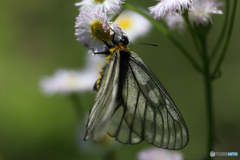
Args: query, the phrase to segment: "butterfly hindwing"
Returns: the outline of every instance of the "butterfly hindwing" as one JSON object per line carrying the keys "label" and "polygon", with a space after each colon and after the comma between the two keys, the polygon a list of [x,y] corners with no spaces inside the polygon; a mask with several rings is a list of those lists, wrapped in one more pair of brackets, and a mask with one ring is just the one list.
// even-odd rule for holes
{"label": "butterfly hindwing", "polygon": [[113,116],[111,120],[110,126],[108,132],[108,134],[112,137],[113,137],[118,141],[125,144],[131,143],[129,144],[135,144],[140,143],[143,139],[137,135],[132,131],[131,131],[124,118],[125,107],[124,109],[123,105],[120,105],[117,109]]}
{"label": "butterfly hindwing", "polygon": [[188,131],[185,123],[181,115],[170,96],[156,77],[146,65],[139,57],[136,53],[131,52],[130,60],[128,64],[128,70],[126,78],[122,92],[124,104],[123,104],[126,110],[124,116],[124,118],[131,131],[149,143],[161,148],[174,149],[180,149],[184,147],[188,142]]}

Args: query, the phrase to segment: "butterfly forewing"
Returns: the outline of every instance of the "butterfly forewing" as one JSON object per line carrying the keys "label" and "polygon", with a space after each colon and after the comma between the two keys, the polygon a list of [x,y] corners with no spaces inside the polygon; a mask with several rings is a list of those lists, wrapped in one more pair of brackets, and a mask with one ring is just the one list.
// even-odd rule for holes
{"label": "butterfly forewing", "polygon": [[106,132],[120,142],[127,144],[135,144],[140,143],[143,139],[149,143],[161,148],[172,149],[180,149],[186,146],[189,137],[187,127],[185,122],[179,111],[170,96],[166,90],[157,78],[137,54],[132,52],[116,51],[109,60],[104,69],[103,75],[96,99],[90,111],[85,140],[92,132],[94,139],[103,136]]}
{"label": "butterfly forewing", "polygon": [[[122,115],[129,128],[133,132],[141,139],[141,138],[154,145],[158,147],[170,149],[180,149],[187,145],[188,139],[188,133],[186,125],[180,113],[169,95],[162,85],[156,77],[146,65],[135,53],[131,52],[129,63],[126,63],[128,70],[127,75],[123,77],[125,78],[123,87],[122,91],[124,112]],[[121,128],[118,129],[118,135],[121,131]]]}
{"label": "butterfly forewing", "polygon": [[102,136],[103,137],[108,127],[108,123],[110,122],[110,119],[118,103],[117,98],[118,85],[119,77],[119,62],[120,58],[118,53],[116,53],[109,61],[104,68],[103,75],[103,77],[101,81],[101,85],[99,88],[96,98],[92,107],[90,111],[87,126],[87,131],[85,136],[85,140],[87,139],[89,135],[93,132],[93,137],[97,138]]}

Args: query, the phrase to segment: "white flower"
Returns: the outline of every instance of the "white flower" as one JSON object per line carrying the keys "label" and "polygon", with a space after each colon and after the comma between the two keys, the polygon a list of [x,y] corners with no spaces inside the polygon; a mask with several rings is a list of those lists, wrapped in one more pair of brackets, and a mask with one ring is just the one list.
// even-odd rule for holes
{"label": "white flower", "polygon": [[166,15],[165,20],[167,23],[170,29],[176,29],[183,30],[186,26],[185,20],[184,19],[180,14],[176,13],[175,15],[169,15],[171,14]]}
{"label": "white flower", "polygon": [[189,8],[190,7],[191,7],[193,0],[161,0],[158,4],[152,7],[149,7],[150,13],[150,14],[154,14],[154,18],[157,19],[163,18],[166,14],[174,14],[178,12],[180,14],[181,14],[185,11],[184,10]]}
{"label": "white flower", "polygon": [[138,153],[138,160],[183,160],[183,157],[181,153],[176,151],[169,151],[164,149],[156,148],[148,148],[150,149],[146,149]]}
{"label": "white flower", "polygon": [[121,8],[121,6],[124,2],[121,0],[83,0],[77,3],[75,3],[76,6],[80,6],[79,10],[80,9],[81,11],[82,9],[91,7],[93,8],[100,7],[102,11],[112,14],[115,14],[120,12]]}
{"label": "white flower", "polygon": [[195,22],[196,22],[197,25],[201,23],[204,25],[208,24],[209,22],[213,23],[211,16],[211,14],[220,14],[224,13],[222,11],[217,8],[220,7],[224,6],[224,3],[220,2],[219,2],[216,0],[200,0],[202,1],[198,1],[195,3],[193,5],[189,10],[189,19],[192,23]]}
{"label": "white flower", "polygon": [[123,30],[126,34],[131,42],[135,40],[137,38],[141,36],[145,36],[150,30],[152,26],[150,22],[145,18],[139,14],[138,14],[135,12],[129,11],[131,10],[125,10],[127,11],[123,11],[114,22],[115,24],[119,24],[119,25]]}
{"label": "white flower", "polygon": [[42,91],[48,95],[52,95],[57,93],[64,94],[68,94],[74,92],[78,92],[93,91],[93,87],[95,83],[99,76],[99,73],[105,63],[105,59],[94,57],[86,53],[87,57],[87,63],[84,68],[83,70],[71,70],[61,69],[56,71],[53,76],[43,78],[40,83],[40,84]]}
{"label": "white flower", "polygon": [[[96,10],[86,9],[82,10],[79,15],[80,16],[76,17],[76,21],[75,28],[76,26],[75,33],[76,37],[77,35],[77,41],[78,41],[84,45],[85,47],[90,48],[95,50],[95,52],[103,51],[105,46],[101,38],[104,40],[108,42],[112,41],[111,40],[110,29],[103,28],[103,24],[104,25],[106,26],[107,20],[106,14],[102,13],[101,9],[99,8],[94,9]],[[100,39],[99,36],[101,37]]]}
{"label": "white flower", "polygon": [[84,71],[70,70],[60,69],[62,70],[57,70],[53,76],[51,77],[46,77],[42,79],[40,84],[41,86],[42,91],[48,95],[52,95],[57,93],[68,94],[74,92],[81,92],[93,90],[93,86],[96,81],[98,77],[98,74],[90,72]]}
{"label": "white flower", "polygon": [[[108,49],[104,41],[108,44],[112,42],[112,37],[113,33],[110,29],[108,24],[107,23],[107,19],[106,14],[102,12],[100,8],[92,9],[87,8],[87,9],[82,10],[79,15],[76,19],[76,23],[75,28],[76,26],[75,35],[77,36],[77,40],[81,43],[86,47],[92,50],[94,50],[94,52],[102,52],[107,50]],[[122,35],[122,33],[120,29],[114,25],[110,27],[116,32],[115,40],[119,40],[119,37],[123,36]]]}
{"label": "white flower", "polygon": [[[110,30],[110,37],[108,41],[106,41],[107,43],[111,45],[112,41],[113,35],[115,32],[115,36],[114,40],[116,41],[120,41],[118,40],[122,39],[123,34],[124,34],[119,25],[120,24],[114,24],[110,25],[111,29]],[[92,55],[92,56],[99,57],[103,57],[106,55],[102,54],[94,54],[97,52],[105,52],[109,49],[103,42],[102,40],[102,44],[100,43],[102,46],[102,50],[96,50],[95,46],[90,47],[93,48],[89,50],[88,53]],[[109,26],[107,27],[109,28]]]}

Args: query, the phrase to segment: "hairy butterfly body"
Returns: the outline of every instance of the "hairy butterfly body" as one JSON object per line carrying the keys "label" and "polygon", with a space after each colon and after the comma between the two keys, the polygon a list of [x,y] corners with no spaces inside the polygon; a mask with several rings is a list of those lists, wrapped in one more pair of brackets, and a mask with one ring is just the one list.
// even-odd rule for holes
{"label": "hairy butterfly body", "polygon": [[106,52],[96,53],[97,54],[105,54],[107,58],[107,62],[99,78],[95,84],[93,89],[97,91],[97,95],[89,114],[85,138],[86,141],[91,133],[95,139],[102,137],[107,133],[121,143],[130,144],[137,144],[144,140],[153,145],[162,148],[174,150],[184,148],[188,142],[189,136],[186,124],[181,114],[169,94],[157,78],[153,73],[137,54],[129,50],[128,45],[128,38],[123,34],[121,38],[118,42],[113,39],[111,44],[106,44],[109,48]]}

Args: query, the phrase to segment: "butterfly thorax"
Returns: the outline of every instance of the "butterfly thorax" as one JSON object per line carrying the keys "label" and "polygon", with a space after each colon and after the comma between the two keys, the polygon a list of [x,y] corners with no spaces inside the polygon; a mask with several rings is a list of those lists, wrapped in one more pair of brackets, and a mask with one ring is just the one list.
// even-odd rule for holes
{"label": "butterfly thorax", "polygon": [[114,54],[121,52],[121,53],[126,52],[130,52],[130,51],[127,45],[122,44],[124,43],[119,43],[119,44],[114,46],[114,47],[110,49],[109,48],[110,54],[106,57],[108,61],[106,62],[110,62],[109,61],[112,57],[113,55],[114,57]]}
{"label": "butterfly thorax", "polygon": [[105,58],[107,58],[107,64],[109,61],[112,57],[113,56],[117,53],[129,53],[130,51],[128,47],[129,41],[127,36],[123,35],[121,39],[118,41],[114,41],[113,39],[112,43],[112,47],[109,50],[109,55]]}

